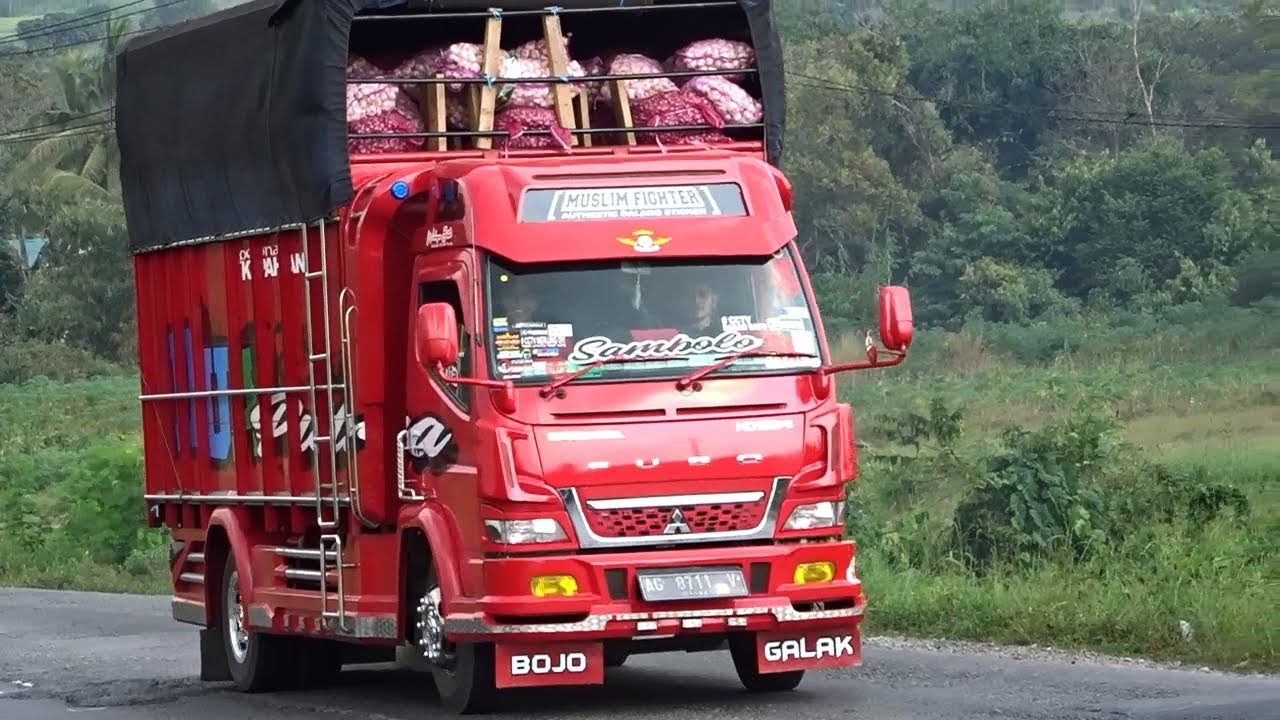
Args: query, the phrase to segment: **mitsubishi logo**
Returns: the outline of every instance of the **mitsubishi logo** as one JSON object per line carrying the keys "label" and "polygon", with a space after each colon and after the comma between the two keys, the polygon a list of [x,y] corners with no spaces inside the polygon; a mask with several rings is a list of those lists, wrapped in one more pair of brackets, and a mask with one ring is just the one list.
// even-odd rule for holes
{"label": "mitsubishi logo", "polygon": [[671,515],[668,523],[663,531],[663,535],[672,534],[685,534],[691,532],[689,525],[685,521],[682,511],[677,507]]}

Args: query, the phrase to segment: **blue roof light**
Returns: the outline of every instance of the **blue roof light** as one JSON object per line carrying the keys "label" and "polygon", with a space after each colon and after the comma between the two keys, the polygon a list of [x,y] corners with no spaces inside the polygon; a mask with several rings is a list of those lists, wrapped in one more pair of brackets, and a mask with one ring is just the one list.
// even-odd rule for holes
{"label": "blue roof light", "polygon": [[401,181],[397,181],[391,185],[390,190],[392,196],[399,200],[403,200],[408,196],[410,189],[408,183]]}

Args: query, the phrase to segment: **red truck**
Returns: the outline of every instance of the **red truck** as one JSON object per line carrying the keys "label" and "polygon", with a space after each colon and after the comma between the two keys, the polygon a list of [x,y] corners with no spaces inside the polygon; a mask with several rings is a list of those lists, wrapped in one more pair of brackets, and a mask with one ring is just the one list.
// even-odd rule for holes
{"label": "red truck", "polygon": [[[859,624],[865,607],[852,541],[843,539],[843,500],[856,470],[851,409],[837,399],[836,373],[901,363],[913,334],[908,294],[896,285],[879,290],[879,347],[867,332],[867,360],[834,364],[797,246],[790,184],[778,168],[784,115],[781,52],[767,0],[583,0],[550,9],[528,2],[350,0],[258,1],[135,38],[118,55],[117,138],[136,286],[147,518],[171,533],[172,616],[200,627],[201,676],[253,692],[329,683],[346,663],[382,662],[409,648],[428,664],[445,707],[459,713],[487,711],[505,687],[597,684],[632,653],[728,649],[741,683],[751,691],[792,690],[807,670],[860,664]],[[764,109],[759,123],[631,123],[632,83],[709,75],[706,68],[589,77],[611,88],[614,127],[596,126],[558,47],[612,43],[662,56],[695,41],[707,29],[753,49],[753,66],[736,71]],[[425,131],[353,132],[348,104],[351,55],[476,39],[483,65],[479,73],[392,74],[377,80],[415,87]],[[545,82],[560,126],[572,142],[515,144],[523,132],[494,120],[503,93],[494,76],[503,42],[546,40],[551,73],[517,82]],[[443,128],[441,100],[465,102],[466,129]],[[409,145],[376,153],[357,142],[390,138]]]}

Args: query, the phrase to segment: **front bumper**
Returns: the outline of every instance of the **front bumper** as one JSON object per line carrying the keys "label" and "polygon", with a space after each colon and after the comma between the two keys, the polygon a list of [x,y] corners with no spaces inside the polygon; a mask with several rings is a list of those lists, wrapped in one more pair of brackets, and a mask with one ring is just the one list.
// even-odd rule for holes
{"label": "front bumper", "polygon": [[[854,547],[852,542],[815,543],[743,547],[670,549],[665,551],[485,560],[483,571],[487,596],[455,599],[445,610],[444,631],[452,641],[546,642],[579,641],[722,633],[733,631],[767,632],[829,628],[856,628],[866,605],[853,567]],[[677,568],[709,565],[741,567],[752,593],[740,598],[651,603],[641,599],[634,571],[643,568]],[[572,574],[578,582],[579,594],[567,597],[534,597],[528,590],[533,575]],[[824,583],[794,584],[793,575],[797,564],[824,561],[835,563],[837,577]]]}

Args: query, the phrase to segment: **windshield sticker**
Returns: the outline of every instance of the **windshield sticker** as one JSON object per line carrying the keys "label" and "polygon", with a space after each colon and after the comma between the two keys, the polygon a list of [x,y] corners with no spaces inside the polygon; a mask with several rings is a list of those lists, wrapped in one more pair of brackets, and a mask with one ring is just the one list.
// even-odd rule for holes
{"label": "windshield sticker", "polygon": [[669,340],[651,340],[620,343],[607,336],[593,336],[577,341],[567,359],[571,362],[583,364],[614,356],[639,359],[671,356],[680,357],[695,357],[701,355],[720,355],[754,350],[762,346],[764,341],[758,337],[727,330],[714,337],[704,335],[695,338],[681,332]]}
{"label": "windshield sticker", "polygon": [[804,306],[788,306],[781,308],[782,313],[782,317],[793,318],[810,319],[810,314],[808,308]]}
{"label": "windshield sticker", "polygon": [[790,332],[792,346],[795,352],[816,355],[818,351],[816,340],[812,332],[804,330]]}
{"label": "windshield sticker", "polygon": [[763,329],[774,331],[803,331],[807,329],[804,320],[791,318],[776,317],[772,317],[767,319]]}
{"label": "windshield sticker", "polygon": [[574,220],[603,220],[682,217],[743,216],[747,214],[741,189],[733,182],[702,185],[613,187],[609,188],[530,189],[525,192],[520,211],[520,222],[548,222]]}
{"label": "windshield sticker", "polygon": [[505,317],[494,317],[492,320],[492,328],[499,331],[508,329],[508,319]]}

